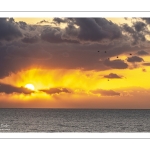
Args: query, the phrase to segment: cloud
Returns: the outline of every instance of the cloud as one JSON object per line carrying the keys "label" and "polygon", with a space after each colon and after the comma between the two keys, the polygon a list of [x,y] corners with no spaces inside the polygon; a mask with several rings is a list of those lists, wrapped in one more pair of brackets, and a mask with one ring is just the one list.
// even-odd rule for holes
{"label": "cloud", "polygon": [[33,93],[35,91],[32,91],[23,87],[16,87],[8,84],[0,83],[0,93],[10,94],[14,93],[18,93],[29,94]]}
{"label": "cloud", "polygon": [[142,65],[146,66],[150,66],[150,63],[143,63]]}
{"label": "cloud", "polygon": [[87,41],[100,41],[106,39],[112,40],[116,39],[121,38],[122,34],[120,29],[118,25],[111,22],[104,18],[75,18],[75,23],[78,27],[79,25],[79,32],[78,37],[80,40]]}
{"label": "cloud", "polygon": [[55,27],[49,26],[47,28],[43,29],[43,31],[41,33],[41,39],[51,43],[60,43],[65,42],[62,38],[62,31],[59,27]]}
{"label": "cloud", "polygon": [[112,90],[108,90],[99,89],[91,91],[92,93],[97,94],[101,94],[101,96],[120,96],[120,93],[114,91]]}
{"label": "cloud", "polygon": [[60,30],[64,33],[60,34],[63,35],[62,38],[68,38],[67,40],[73,39],[77,41],[84,42],[96,42],[104,40],[110,40],[110,41],[121,38],[122,36],[122,34],[119,26],[116,24],[104,18],[67,18],[63,19],[59,18],[54,18],[53,21],[58,24],[62,23],[66,23],[67,25],[68,26],[64,29],[66,30]]}
{"label": "cloud", "polygon": [[26,22],[20,21],[18,23],[20,28],[24,30],[25,30],[27,26],[28,26]]}
{"label": "cloud", "polygon": [[150,18],[140,18],[143,20],[148,24],[150,24]]}
{"label": "cloud", "polygon": [[[4,47],[0,48],[0,71],[1,69],[0,74],[0,78],[3,78],[10,75],[11,73],[15,73],[20,70],[25,69],[32,65],[33,61],[29,58],[27,57],[21,58],[23,57],[16,57],[16,55],[13,55],[9,54],[9,52],[7,52],[7,49],[3,49],[3,48]],[[11,50],[13,50],[13,46],[12,45]],[[21,55],[23,55],[22,51],[21,53],[20,51]],[[13,53],[15,54],[15,52]],[[16,52],[16,49],[15,50]]]}
{"label": "cloud", "polygon": [[23,21],[18,21],[20,22],[16,22],[16,23],[21,30],[22,28],[22,32],[23,30],[27,32],[29,31],[32,32],[30,31],[35,31],[38,26],[36,25],[31,24],[27,24],[27,23]]}
{"label": "cloud", "polygon": [[51,22],[44,20],[39,21],[41,22],[37,22],[37,24],[47,23],[51,23]]}
{"label": "cloud", "polygon": [[63,19],[61,18],[55,18],[54,17],[53,22],[58,24],[67,22]]}
{"label": "cloud", "polygon": [[135,45],[139,44],[139,41],[142,42],[146,41],[145,36],[143,33],[140,33],[136,32],[136,33],[132,35],[133,40],[132,45]]}
{"label": "cloud", "polygon": [[[21,70],[25,70],[32,67],[35,68],[37,67],[49,69],[70,69],[93,70],[100,71],[104,70],[115,69],[124,69],[128,68],[128,64],[123,60],[119,59],[111,60],[111,57],[118,56],[124,54],[136,52],[141,50],[144,46],[140,46],[136,45],[132,46],[130,42],[132,35],[128,34],[122,28],[122,27],[104,18],[63,18],[55,19],[54,17],[53,21],[58,22],[57,26],[45,25],[31,25],[26,23],[22,21],[16,22],[11,19],[5,22],[13,25],[22,35],[19,39],[15,38],[11,41],[5,41],[0,38],[0,78],[4,78],[12,73],[15,73]],[[131,33],[137,32],[133,26],[128,29],[125,29]],[[122,31],[124,31],[127,36],[122,35]],[[61,26],[60,23],[64,23],[64,27]],[[124,28],[128,28],[128,26],[124,24]],[[110,60],[106,60],[109,56]],[[107,51],[107,53],[104,52]]]}
{"label": "cloud", "polygon": [[133,57],[129,57],[128,56],[127,61],[132,63],[133,62],[140,62],[144,61],[144,59],[140,57],[136,56],[131,56]]}
{"label": "cloud", "polygon": [[17,38],[22,37],[22,34],[20,30],[19,29],[19,28],[14,20],[15,19],[9,18],[11,19],[5,18],[0,18],[0,40],[3,40],[10,41]]}
{"label": "cloud", "polygon": [[143,50],[139,51],[136,53],[139,55],[149,55],[149,53]]}
{"label": "cloud", "polygon": [[132,45],[137,45],[141,43],[139,42],[145,42],[146,40],[145,35],[146,35],[148,31],[146,27],[146,26],[147,25],[142,22],[137,21],[131,26],[130,26],[127,24],[125,24],[121,25],[122,29],[123,32],[127,33],[127,35],[128,39],[132,39],[130,41]]}
{"label": "cloud", "polygon": [[29,44],[36,43],[38,41],[38,37],[34,36],[32,37],[24,37],[22,40],[22,42],[27,43],[31,43]]}
{"label": "cloud", "polygon": [[104,78],[109,78],[114,79],[115,78],[119,78],[119,79],[123,77],[116,75],[118,74],[110,73],[109,75],[105,75]]}
{"label": "cloud", "polygon": [[134,23],[133,26],[137,32],[143,31],[146,26],[146,24],[142,22],[138,21]]}
{"label": "cloud", "polygon": [[[50,44],[46,42],[43,42],[42,45],[38,42],[34,44],[27,44],[23,42],[17,41],[18,42],[7,43],[7,45],[0,46],[0,78],[3,78],[11,74],[11,73],[15,73],[21,70],[25,70],[32,67],[32,68],[41,67],[39,68],[54,69],[77,69],[81,68],[85,70],[103,70],[107,69],[99,60],[100,56],[98,54],[97,56],[97,51],[92,51],[92,46],[88,45],[84,45],[74,44],[69,45],[65,43],[59,44]],[[63,54],[68,54],[66,58],[66,55]]]}
{"label": "cloud", "polygon": [[70,91],[68,89],[64,88],[49,88],[51,89],[47,89],[39,90],[48,94],[58,94],[63,92],[64,93],[70,93]]}
{"label": "cloud", "polygon": [[41,39],[51,43],[64,43],[62,42],[71,43],[80,43],[76,40],[73,40],[69,38],[67,39],[63,37],[63,33],[62,29],[61,29],[58,27],[49,27],[45,29],[44,29],[41,34]]}
{"label": "cloud", "polygon": [[111,68],[116,69],[124,69],[128,68],[128,64],[124,62],[124,61],[120,59],[112,60],[107,59],[107,60],[104,61],[104,65],[105,65]]}
{"label": "cloud", "polygon": [[122,26],[124,31],[125,31],[131,34],[135,33],[134,29],[127,24],[123,24]]}

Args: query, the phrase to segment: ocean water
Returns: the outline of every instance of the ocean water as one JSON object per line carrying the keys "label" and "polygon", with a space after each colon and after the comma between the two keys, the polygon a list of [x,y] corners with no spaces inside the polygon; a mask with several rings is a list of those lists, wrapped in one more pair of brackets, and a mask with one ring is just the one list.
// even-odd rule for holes
{"label": "ocean water", "polygon": [[0,132],[49,132],[47,133],[56,132],[90,132],[94,133],[115,132],[150,132],[150,110],[121,110],[97,109],[0,109]]}

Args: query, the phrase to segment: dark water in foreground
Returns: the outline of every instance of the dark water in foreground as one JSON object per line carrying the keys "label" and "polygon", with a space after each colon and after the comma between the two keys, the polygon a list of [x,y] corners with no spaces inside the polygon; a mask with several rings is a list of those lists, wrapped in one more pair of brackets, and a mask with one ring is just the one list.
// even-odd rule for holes
{"label": "dark water in foreground", "polygon": [[0,109],[0,132],[96,132],[100,133],[105,132],[150,132],[150,110],[110,110],[106,109],[102,110],[98,109]]}

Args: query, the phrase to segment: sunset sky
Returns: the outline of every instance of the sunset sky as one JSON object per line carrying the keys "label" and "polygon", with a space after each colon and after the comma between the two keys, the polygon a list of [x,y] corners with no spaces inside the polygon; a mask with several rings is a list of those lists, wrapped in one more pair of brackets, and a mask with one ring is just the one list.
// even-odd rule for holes
{"label": "sunset sky", "polygon": [[131,109],[150,109],[150,18],[0,18],[0,108],[88,108]]}

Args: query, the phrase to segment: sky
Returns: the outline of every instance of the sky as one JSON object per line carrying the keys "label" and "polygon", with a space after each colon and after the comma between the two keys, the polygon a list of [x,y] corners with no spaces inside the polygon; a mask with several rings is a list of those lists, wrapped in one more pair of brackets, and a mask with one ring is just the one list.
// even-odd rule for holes
{"label": "sky", "polygon": [[149,82],[150,68],[150,18],[65,18],[60,18],[0,18],[0,108],[88,108],[111,109],[150,109],[150,103],[149,98],[150,96],[150,86]]}

